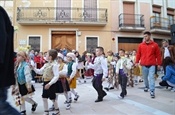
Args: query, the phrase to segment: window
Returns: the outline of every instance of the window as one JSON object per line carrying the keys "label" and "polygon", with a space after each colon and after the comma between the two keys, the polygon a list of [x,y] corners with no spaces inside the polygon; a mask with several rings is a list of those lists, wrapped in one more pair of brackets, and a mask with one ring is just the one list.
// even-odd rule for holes
{"label": "window", "polygon": [[33,51],[38,51],[39,53],[40,49],[40,37],[38,36],[30,36],[29,39],[29,44],[31,47],[31,49],[35,50]]}
{"label": "window", "polygon": [[153,9],[153,14],[155,17],[153,21],[155,22],[153,23],[160,24],[155,26],[160,26],[161,20],[161,7],[159,6],[155,6],[154,4]]}
{"label": "window", "polygon": [[174,16],[172,15],[167,15],[169,23],[167,24],[171,25],[174,24]]}
{"label": "window", "polygon": [[156,12],[153,12],[153,13],[155,17],[154,23],[155,22],[156,23],[160,23],[161,22],[160,17],[160,13]]}
{"label": "window", "polygon": [[174,20],[175,10],[173,9],[169,9],[168,7],[167,11],[168,25],[170,29],[170,25],[174,24]]}
{"label": "window", "polygon": [[71,20],[71,0],[57,0],[57,5],[56,18],[57,20],[66,21],[64,20],[69,21]]}
{"label": "window", "polygon": [[94,52],[95,52],[95,48],[96,48],[98,44],[97,41],[98,38],[96,37],[87,37],[86,40],[86,44],[87,42],[86,46],[86,50],[91,53]]}
{"label": "window", "polygon": [[85,21],[97,21],[97,0],[84,0],[84,8],[83,17]]}

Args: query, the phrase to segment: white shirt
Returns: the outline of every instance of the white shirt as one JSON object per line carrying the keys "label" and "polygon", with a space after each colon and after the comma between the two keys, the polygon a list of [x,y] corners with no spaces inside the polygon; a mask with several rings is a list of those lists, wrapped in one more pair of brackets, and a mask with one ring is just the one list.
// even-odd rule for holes
{"label": "white shirt", "polygon": [[72,68],[72,72],[70,76],[70,79],[74,78],[77,71],[77,63],[73,63]]}
{"label": "white shirt", "polygon": [[164,60],[166,57],[170,57],[170,53],[168,49],[168,47],[163,47],[165,48],[164,55]]}
{"label": "white shirt", "polygon": [[107,63],[107,59],[105,58],[103,57],[105,56],[99,56],[95,58],[94,63],[95,64],[89,63],[89,64],[87,68],[91,69],[89,68],[94,69],[94,75],[101,74],[103,74],[103,78],[107,77],[108,73]]}
{"label": "white shirt", "polygon": [[[67,70],[67,65],[65,63],[64,66],[62,70],[60,72],[59,70],[59,75],[66,76],[67,74],[68,68]],[[58,69],[60,65],[61,64],[58,64]]]}
{"label": "white shirt", "polygon": [[125,65],[126,69],[130,70],[132,68],[133,64],[131,61],[131,59],[124,57],[122,59],[122,57],[117,61],[116,68],[116,73],[119,74],[119,69],[124,69],[123,65]]}
{"label": "white shirt", "polygon": [[[52,69],[54,77],[52,79],[49,83],[49,85],[51,85],[57,82],[57,81],[59,77],[59,72],[58,65],[56,64],[54,64]],[[34,68],[34,71],[38,74],[42,75],[44,72],[44,70],[46,66],[46,64],[44,64],[44,66],[42,68],[38,69]]]}

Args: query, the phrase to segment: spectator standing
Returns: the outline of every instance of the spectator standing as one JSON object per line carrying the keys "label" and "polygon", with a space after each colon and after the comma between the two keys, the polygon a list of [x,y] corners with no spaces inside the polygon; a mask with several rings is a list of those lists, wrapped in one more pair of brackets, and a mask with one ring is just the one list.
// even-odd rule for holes
{"label": "spectator standing", "polygon": [[144,32],[144,40],[143,42],[139,44],[136,57],[136,66],[139,66],[137,65],[140,61],[140,63],[142,67],[142,73],[144,80],[145,87],[144,90],[146,92],[148,92],[148,89],[150,89],[150,94],[151,98],[155,98],[155,80],[154,75],[156,70],[155,69],[157,64],[159,69],[160,68],[161,62],[161,54],[160,49],[157,43],[156,43],[152,40],[151,39],[151,33],[147,31],[148,32]]}
{"label": "spectator standing", "polygon": [[175,48],[174,47],[169,45],[169,43],[167,39],[164,39],[162,42],[161,54],[162,56],[162,63],[164,71],[164,74],[166,74],[166,64],[163,62],[165,62],[165,58],[167,57],[171,57],[172,60],[175,64]]}

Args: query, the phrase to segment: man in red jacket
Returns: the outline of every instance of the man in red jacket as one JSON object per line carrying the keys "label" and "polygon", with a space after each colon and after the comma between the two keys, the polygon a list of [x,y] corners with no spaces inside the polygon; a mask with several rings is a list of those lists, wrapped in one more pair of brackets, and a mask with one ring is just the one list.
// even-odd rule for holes
{"label": "man in red jacket", "polygon": [[137,53],[136,58],[136,66],[139,62],[142,67],[142,73],[144,80],[145,87],[144,91],[147,92],[148,92],[148,89],[150,89],[150,94],[151,98],[155,98],[155,77],[154,79],[155,69],[155,68],[157,64],[159,69],[160,68],[161,62],[161,54],[160,49],[157,43],[154,42],[151,38],[151,33],[147,31],[148,32],[144,32],[144,38],[143,42],[139,44]]}

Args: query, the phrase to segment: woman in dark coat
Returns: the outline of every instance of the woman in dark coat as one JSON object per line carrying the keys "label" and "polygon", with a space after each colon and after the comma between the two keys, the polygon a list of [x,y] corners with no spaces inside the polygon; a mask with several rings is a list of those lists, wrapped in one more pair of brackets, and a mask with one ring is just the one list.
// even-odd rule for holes
{"label": "woman in dark coat", "polygon": [[14,54],[13,47],[13,36],[14,30],[10,20],[5,10],[0,6],[0,115],[20,115],[20,113],[15,110],[15,109],[10,106],[6,100],[7,100],[7,91],[10,86],[15,84],[14,69],[14,57],[13,52]]}

